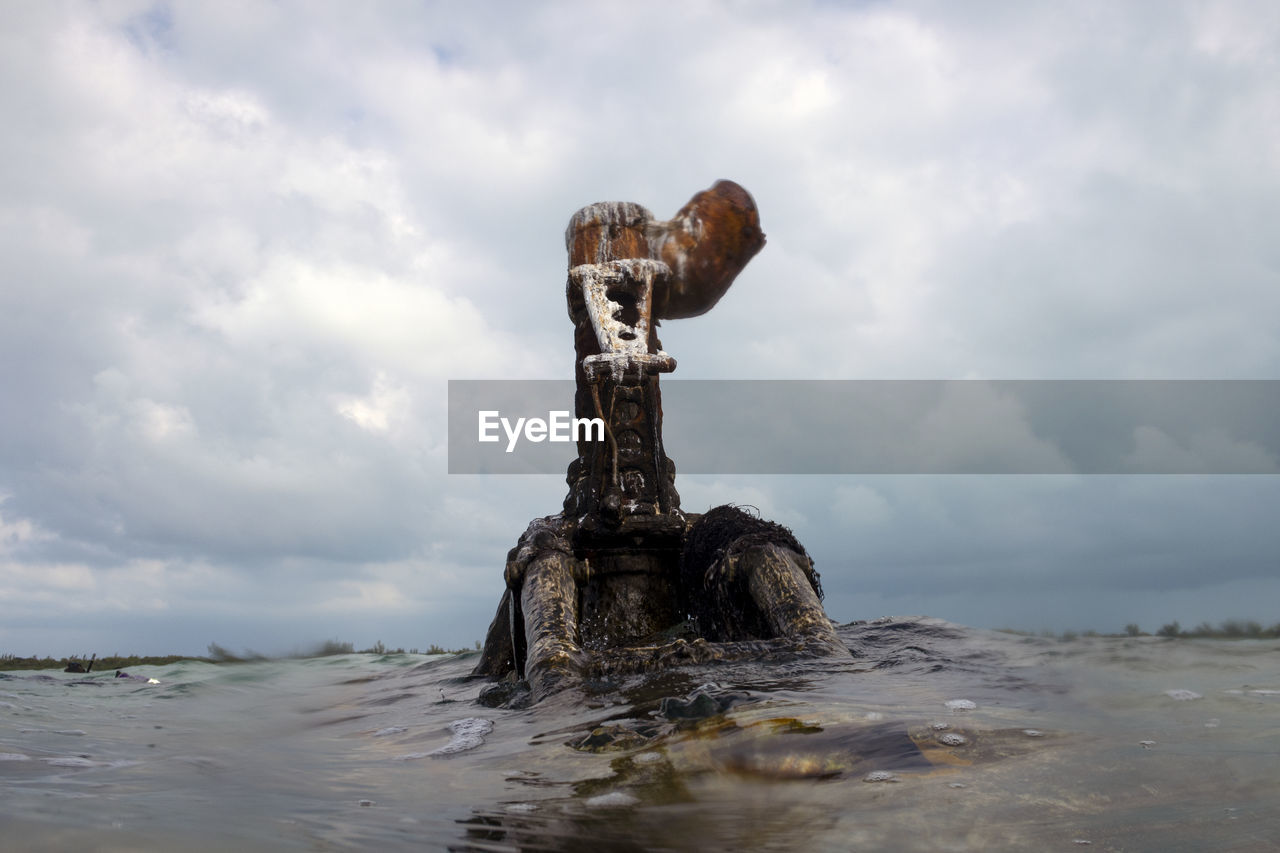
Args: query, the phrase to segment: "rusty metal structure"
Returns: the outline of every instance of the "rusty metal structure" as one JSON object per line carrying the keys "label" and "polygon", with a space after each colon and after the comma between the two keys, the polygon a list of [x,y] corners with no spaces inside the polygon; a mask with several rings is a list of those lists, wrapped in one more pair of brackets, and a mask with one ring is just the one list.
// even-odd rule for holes
{"label": "rusty metal structure", "polygon": [[660,221],[638,203],[595,203],[573,214],[565,236],[569,259],[567,301],[574,328],[577,417],[603,420],[605,441],[582,436],[567,474],[569,490],[561,513],[533,521],[507,557],[504,593],[474,675],[527,681],[534,701],[583,679],[715,660],[774,659],[845,652],[820,604],[821,588],[810,558],[786,528],[726,506],[701,515],[683,513],[675,486],[675,467],[663,448],[660,374],[673,372],[677,362],[663,350],[657,336],[659,320],[699,316],[712,308],[765,242],[753,198],[735,182],[721,181],[694,196],[670,221]]}

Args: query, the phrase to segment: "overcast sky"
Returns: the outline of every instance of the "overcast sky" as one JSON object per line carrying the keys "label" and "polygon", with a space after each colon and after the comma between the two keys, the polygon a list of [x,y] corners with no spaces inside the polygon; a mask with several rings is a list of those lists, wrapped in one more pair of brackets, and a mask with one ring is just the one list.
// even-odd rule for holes
{"label": "overcast sky", "polygon": [[[531,518],[559,510],[562,478],[446,475],[446,380],[569,377],[573,334],[565,312],[563,227],[576,208],[600,200],[639,201],[663,218],[719,177],[737,180],[755,196],[769,243],[710,315],[663,325],[662,341],[685,379],[1280,379],[1280,5],[1262,2],[807,3],[5,2],[0,49],[0,653],[202,653],[209,642],[276,653],[326,639],[421,648],[480,640],[502,592],[503,557]],[[922,613],[974,626],[1105,630],[1237,617],[1280,623],[1280,478],[1273,476],[1065,476],[681,477],[685,509],[743,502],[792,527],[814,556],[837,620]]]}

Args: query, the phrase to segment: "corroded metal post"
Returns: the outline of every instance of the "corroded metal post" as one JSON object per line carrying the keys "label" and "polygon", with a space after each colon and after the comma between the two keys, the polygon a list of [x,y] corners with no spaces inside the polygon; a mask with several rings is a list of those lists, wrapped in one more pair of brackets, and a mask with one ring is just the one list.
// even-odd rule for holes
{"label": "corroded metal post", "polygon": [[556,688],[563,679],[577,674],[581,667],[582,649],[576,644],[578,614],[576,584],[570,558],[560,552],[552,551],[535,559],[526,572],[521,593],[521,606],[524,618],[527,649],[526,659],[536,663],[527,673],[532,689],[539,694],[544,694]]}
{"label": "corroded metal post", "polygon": [[[641,205],[622,202],[595,203],[575,213],[565,234],[569,261],[566,295],[575,336],[576,417],[603,421],[606,441],[582,436],[567,475],[569,490],[561,514],[534,521],[507,558],[506,591],[475,674],[498,677],[512,671],[527,680],[536,699],[578,676],[733,657],[828,653],[842,648],[820,605],[820,587],[808,556],[786,529],[722,506],[703,517],[683,513],[675,486],[675,467],[663,450],[660,375],[676,368],[656,336],[659,320],[697,316],[711,309],[765,242],[754,201],[740,185],[724,180],[693,197],[670,221],[658,221]],[[694,616],[697,628],[673,640],[673,629]]]}

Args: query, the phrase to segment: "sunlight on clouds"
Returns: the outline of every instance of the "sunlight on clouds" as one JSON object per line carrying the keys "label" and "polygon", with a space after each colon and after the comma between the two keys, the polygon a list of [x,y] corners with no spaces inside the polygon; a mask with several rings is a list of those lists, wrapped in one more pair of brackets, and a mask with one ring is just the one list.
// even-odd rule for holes
{"label": "sunlight on clouds", "polygon": [[497,365],[501,358],[481,313],[465,298],[447,296],[431,286],[392,277],[377,269],[336,264],[320,265],[299,257],[277,257],[247,285],[247,294],[242,301],[208,303],[198,313],[199,319],[241,346],[250,346],[267,356],[280,343],[344,351],[344,357],[370,363],[394,366],[399,373],[418,376],[446,376],[460,369],[481,370]]}
{"label": "sunlight on clouds", "polygon": [[142,399],[135,402],[133,406],[137,425],[145,436],[154,442],[177,437],[191,437],[195,435],[195,426],[189,411],[184,406],[161,404],[149,399]]}
{"label": "sunlight on clouds", "polygon": [[409,391],[405,386],[392,383],[384,373],[378,372],[369,395],[362,398],[348,398],[340,400],[335,408],[338,413],[354,422],[362,428],[374,433],[386,433],[392,428],[402,423],[406,417],[410,401]]}
{"label": "sunlight on clouds", "polygon": [[760,61],[749,68],[747,81],[740,90],[744,98],[742,109],[754,112],[762,123],[772,123],[781,120],[795,121],[816,118],[837,103],[837,94],[829,83],[827,72],[822,68],[805,67],[812,61],[807,57],[797,57],[790,59],[773,59]]}

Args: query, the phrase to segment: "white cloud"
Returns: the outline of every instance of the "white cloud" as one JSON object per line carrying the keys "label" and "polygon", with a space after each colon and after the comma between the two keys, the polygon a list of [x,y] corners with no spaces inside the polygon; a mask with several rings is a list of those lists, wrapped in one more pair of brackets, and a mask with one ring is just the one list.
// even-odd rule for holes
{"label": "white cloud", "polygon": [[297,257],[286,256],[273,259],[260,274],[246,282],[242,300],[208,302],[196,310],[195,318],[226,337],[235,347],[254,352],[267,361],[282,349],[387,368],[421,377],[445,378],[463,369],[481,373],[495,369],[502,357],[494,334],[479,311],[465,298],[448,296],[426,283],[392,277],[375,268],[330,264],[322,265]]}
{"label": "white cloud", "polygon": [[348,418],[364,429],[377,433],[387,433],[391,428],[401,426],[407,415],[410,397],[408,389],[402,385],[393,385],[385,374],[379,373],[375,378],[373,387],[368,395],[362,398],[352,397],[340,399],[336,407],[337,413]]}

